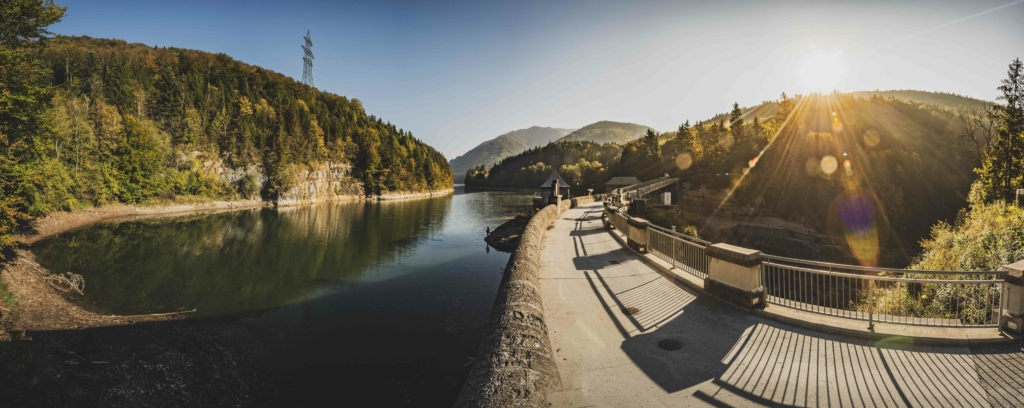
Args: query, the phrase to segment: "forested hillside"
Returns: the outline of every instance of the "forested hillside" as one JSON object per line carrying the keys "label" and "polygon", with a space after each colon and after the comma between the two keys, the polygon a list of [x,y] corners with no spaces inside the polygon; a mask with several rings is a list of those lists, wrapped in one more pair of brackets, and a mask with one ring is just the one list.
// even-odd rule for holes
{"label": "forested hillside", "polygon": [[468,171],[465,180],[466,186],[472,188],[519,188],[528,189],[537,188],[545,181],[552,171],[557,169],[566,181],[575,187],[578,183],[582,188],[602,186],[608,173],[605,165],[616,162],[621,153],[621,148],[615,144],[599,144],[583,141],[557,141],[504,159],[489,169],[483,166],[479,166]]}
{"label": "forested hillside", "polygon": [[[283,75],[231,59],[227,55],[175,48],[157,48],[123,41],[80,37],[49,37],[44,27],[60,19],[64,9],[49,3],[10,9],[0,30],[0,157],[0,248],[10,243],[10,234],[33,218],[55,211],[114,202],[135,203],[186,196],[221,198],[261,196],[271,200],[291,188],[297,174],[326,163],[352,166],[348,174],[367,196],[398,191],[413,192],[451,188],[451,170],[442,154],[413,137],[411,133],[367,113],[358,100],[316,90]],[[216,168],[242,171],[246,175],[232,184],[206,170],[212,163]]]}
{"label": "forested hillside", "polygon": [[460,182],[464,181],[466,170],[482,165],[489,168],[502,159],[545,144],[558,139],[572,132],[574,130],[535,126],[527,129],[522,129],[509,132],[480,144],[466,153],[451,160],[450,165],[456,181]]}
{"label": "forested hillside", "polygon": [[877,265],[883,257],[909,259],[919,252],[918,244],[937,220],[952,220],[967,203],[966,198],[980,159],[971,151],[967,140],[960,136],[959,121],[951,109],[880,97],[862,98],[839,94],[809,96],[795,109],[792,119],[751,168],[747,157],[736,157],[731,164],[736,167],[725,180],[737,187],[733,200],[754,207],[757,215],[776,217],[803,223],[838,240],[849,241],[853,256],[864,264]]}
{"label": "forested hillside", "polygon": [[[56,91],[52,102],[55,131],[52,135],[53,158],[72,169],[83,198],[99,204],[110,199],[135,202],[166,194],[204,194],[213,187],[198,181],[196,160],[223,159],[229,167],[261,166],[270,180],[262,194],[269,197],[290,187],[289,174],[294,165],[307,165],[327,161],[350,163],[368,195],[389,191],[418,191],[448,187],[451,182],[450,170],[441,154],[398,127],[366,113],[359,101],[312,89],[286,76],[231,59],[227,55],[172,48],[154,48],[117,40],[59,37],[39,53]],[[145,170],[116,166],[118,159],[149,154]]]}
{"label": "forested hillside", "polygon": [[586,141],[600,144],[605,143],[612,143],[623,144],[642,136],[650,127],[630,123],[626,123],[607,121],[601,121],[583,127],[573,132],[558,140],[559,141]]}
{"label": "forested hillside", "polygon": [[[856,228],[873,228],[871,239],[891,257],[902,257],[905,262],[919,251],[918,243],[937,220],[952,220],[967,203],[966,198],[979,160],[968,141],[960,135],[960,121],[952,108],[890,98],[835,94],[788,97],[742,110],[735,104],[731,112],[697,124],[684,123],[674,132],[659,134],[649,130],[644,137],[622,144],[546,145],[507,159],[492,168],[470,170],[466,186],[535,188],[555,169],[580,192],[590,187],[603,192],[603,183],[613,176],[635,176],[645,181],[665,173],[678,177],[692,188],[733,191],[730,203],[751,209],[751,216],[775,217],[796,222],[844,240],[850,210],[871,222]],[[878,262],[879,254],[865,261]]]}
{"label": "forested hillside", "polygon": [[951,93],[919,91],[913,90],[896,90],[880,91],[877,90],[873,91],[860,91],[847,93],[850,95],[865,98],[869,98],[873,96],[899,99],[921,103],[947,107],[954,109],[963,108],[972,110],[985,108],[992,105],[992,102],[985,101]]}

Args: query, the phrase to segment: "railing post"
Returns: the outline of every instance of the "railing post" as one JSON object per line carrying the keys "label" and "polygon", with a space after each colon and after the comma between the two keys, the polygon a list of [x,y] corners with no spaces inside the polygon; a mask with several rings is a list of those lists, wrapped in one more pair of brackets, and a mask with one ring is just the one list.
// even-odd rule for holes
{"label": "railing post", "polygon": [[633,249],[638,252],[643,253],[647,252],[649,242],[648,221],[640,218],[632,217],[627,219],[628,231],[624,231],[627,238],[627,244]]}
{"label": "railing post", "polygon": [[761,271],[762,255],[760,251],[720,243],[707,246],[705,250],[706,254],[711,260],[708,275],[704,282],[704,289],[709,293],[738,305],[749,308],[765,306],[764,288],[761,284]]}
{"label": "railing post", "polygon": [[868,310],[869,314],[869,321],[868,330],[873,331],[874,329],[873,313],[875,309],[875,304],[874,281],[872,280],[868,280],[869,289],[868,289],[870,305]]}
{"label": "railing post", "polygon": [[[676,267],[676,249],[678,238],[674,236],[673,236],[671,240],[670,240],[672,247],[672,252],[671,256],[672,262],[673,267]],[[676,226],[672,226],[672,231],[676,233]]]}
{"label": "railing post", "polygon": [[1000,329],[1019,334],[1024,333],[1024,261],[1017,261],[1019,262],[1004,266],[998,270],[1008,272],[1004,282],[1004,295],[1005,299],[1000,302],[1004,307],[999,324]]}

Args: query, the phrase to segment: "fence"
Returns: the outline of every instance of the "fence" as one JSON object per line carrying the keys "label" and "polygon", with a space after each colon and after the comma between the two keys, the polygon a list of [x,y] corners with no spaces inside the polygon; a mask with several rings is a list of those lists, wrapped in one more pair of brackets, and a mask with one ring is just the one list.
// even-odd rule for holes
{"label": "fence", "polygon": [[706,278],[710,261],[705,252],[706,247],[710,242],[652,225],[648,225],[648,251],[678,268],[701,278]]}
{"label": "fence", "polygon": [[[997,326],[1004,306],[1006,271],[930,271],[868,267],[811,261],[768,255],[764,255],[760,268],[760,280],[768,303],[831,316],[879,322],[934,326]],[[710,242],[649,224],[647,230],[647,250],[676,267],[702,279],[708,277],[710,260],[705,251]],[[630,217],[617,211],[609,211],[609,220],[615,228],[628,235]]]}
{"label": "fence", "polygon": [[821,314],[870,321],[935,326],[997,326],[1002,305],[1005,272],[989,271],[970,272],[928,271],[866,267],[809,261],[765,255],[761,267],[761,281],[766,293],[766,301],[770,303]]}

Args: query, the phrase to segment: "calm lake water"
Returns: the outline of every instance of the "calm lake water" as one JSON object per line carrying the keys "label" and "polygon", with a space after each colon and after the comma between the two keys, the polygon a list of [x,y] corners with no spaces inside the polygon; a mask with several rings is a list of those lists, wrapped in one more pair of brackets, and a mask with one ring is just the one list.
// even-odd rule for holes
{"label": "calm lake water", "polygon": [[100,313],[137,314],[196,309],[195,318],[221,319],[258,339],[267,364],[278,376],[283,399],[291,405],[321,406],[326,400],[342,406],[451,405],[469,369],[468,364],[481,340],[508,255],[486,247],[483,239],[486,226],[493,228],[531,204],[529,195],[495,192],[462,194],[460,190],[452,197],[385,203],[333,203],[283,210],[257,209],[215,214],[97,224],[58,235],[37,243],[32,250],[40,264],[54,272],[72,271],[86,277],[84,307]]}

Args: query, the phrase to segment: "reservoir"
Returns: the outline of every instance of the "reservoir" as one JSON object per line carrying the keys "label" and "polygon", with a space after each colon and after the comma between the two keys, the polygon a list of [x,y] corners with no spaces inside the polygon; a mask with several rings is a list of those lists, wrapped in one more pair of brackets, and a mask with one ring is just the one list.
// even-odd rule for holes
{"label": "reservoir", "polygon": [[530,195],[499,192],[463,193],[460,187],[453,196],[408,201],[324,203],[299,208],[264,209],[99,223],[56,235],[34,244],[32,250],[40,264],[55,273],[74,272],[84,276],[87,288],[79,303],[96,313],[128,315],[194,310],[189,319],[205,320],[251,339],[269,373],[273,372],[283,400],[292,406],[318,406],[329,400],[344,406],[451,405],[458,394],[483,335],[508,255],[485,246],[485,231],[530,207]]}

